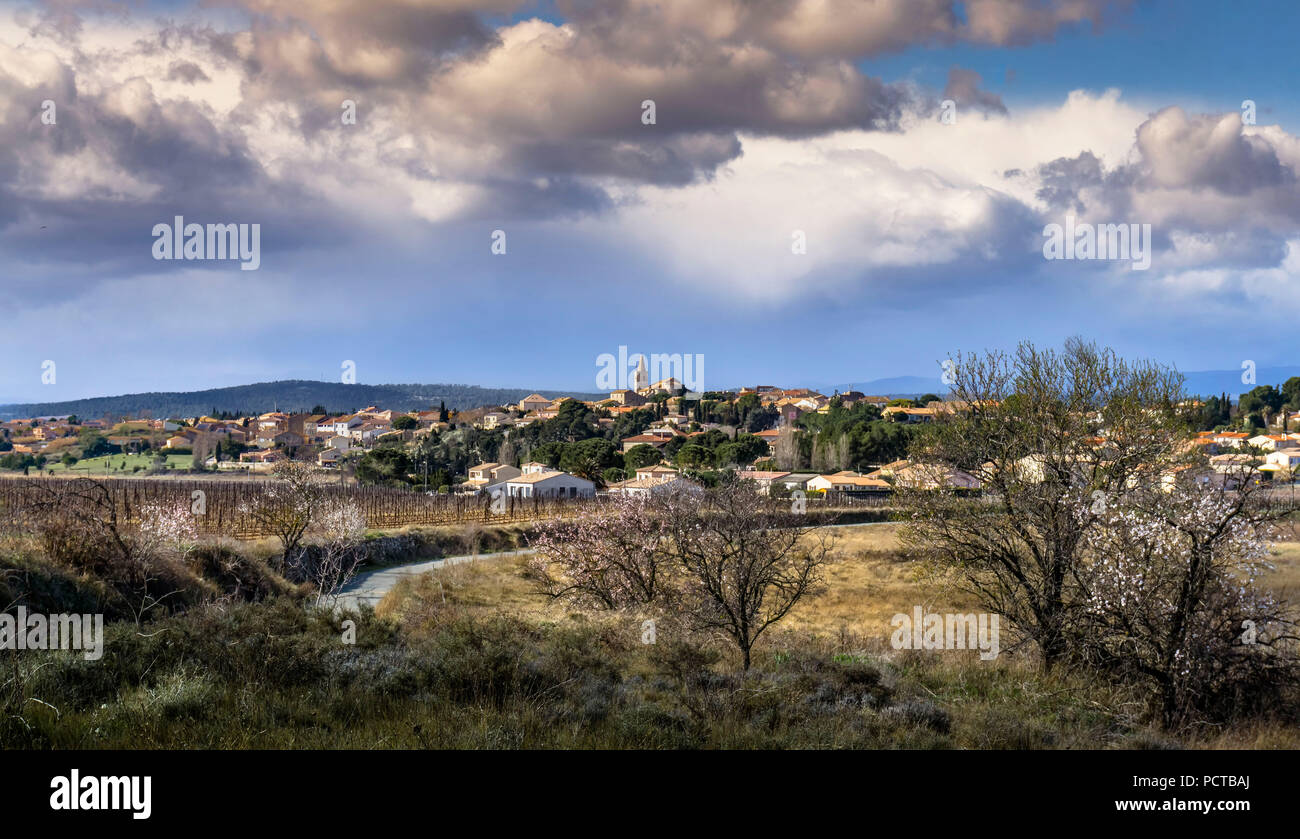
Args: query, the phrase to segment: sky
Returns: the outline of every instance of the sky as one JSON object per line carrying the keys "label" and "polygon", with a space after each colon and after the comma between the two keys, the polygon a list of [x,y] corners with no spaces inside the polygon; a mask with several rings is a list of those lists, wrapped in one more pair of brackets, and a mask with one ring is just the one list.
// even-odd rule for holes
{"label": "sky", "polygon": [[[704,358],[703,388],[853,382],[904,375],[935,377],[953,355],[1082,337],[1189,371],[1294,364],[1300,306],[1300,107],[1291,91],[1300,63],[1292,44],[1300,3],[1088,0],[410,0],[227,0],[207,2],[0,2],[0,403],[217,387],[287,378],[432,383],[595,391],[601,354],[680,353]],[[186,223],[259,225],[257,270],[236,259],[159,259],[157,227],[181,215]],[[1082,248],[1047,252],[1052,224],[1083,237],[1091,226],[1124,225],[1148,251],[1100,260]]]}

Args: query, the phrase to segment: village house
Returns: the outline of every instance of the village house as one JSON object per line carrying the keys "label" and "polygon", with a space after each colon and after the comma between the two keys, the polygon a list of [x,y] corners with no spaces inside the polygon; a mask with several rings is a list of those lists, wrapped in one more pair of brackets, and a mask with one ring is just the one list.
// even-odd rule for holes
{"label": "village house", "polygon": [[815,473],[789,473],[780,478],[778,482],[782,488],[788,491],[804,491],[808,489],[808,482],[819,476]]}
{"label": "village house", "polygon": [[173,449],[178,448],[187,448],[191,447],[198,436],[198,432],[192,429],[186,428],[182,428],[177,434],[167,439],[163,448]]}
{"label": "village house", "polygon": [[899,486],[916,489],[953,489],[972,490],[980,488],[980,481],[968,473],[954,467],[940,464],[922,463],[909,465],[894,472],[895,483]]}
{"label": "village house", "polygon": [[1228,453],[1211,456],[1208,463],[1215,471],[1225,474],[1245,474],[1255,464],[1260,462],[1260,458],[1249,454]]}
{"label": "village house", "polygon": [[1267,451],[1274,451],[1298,448],[1300,444],[1296,443],[1298,442],[1287,435],[1258,435],[1248,439],[1246,442],[1251,445]]}
{"label": "village house", "polygon": [[677,436],[684,436],[683,432],[673,428],[651,428],[641,434],[621,439],[621,450],[624,454],[637,445],[649,445],[658,450],[663,448],[670,440]]}
{"label": "village house", "polygon": [[351,429],[361,426],[364,422],[363,418],[355,414],[350,414],[320,421],[317,425],[318,434],[329,434],[346,436],[350,434]]}
{"label": "village house", "polygon": [[849,472],[844,472],[831,475],[819,475],[807,481],[806,488],[813,491],[833,491],[849,493],[886,493],[892,490],[892,486],[886,481],[876,478],[872,478]]}
{"label": "village house", "polygon": [[1188,488],[1200,488],[1221,487],[1223,483],[1223,475],[1210,467],[1196,464],[1184,464],[1164,470],[1160,476],[1160,486],[1163,491],[1170,492],[1179,487]]}
{"label": "village house", "polygon": [[676,479],[680,473],[676,468],[662,464],[653,464],[655,465],[645,466],[634,471],[634,480],[646,480],[666,482]]}
{"label": "village house", "polygon": [[239,457],[239,463],[254,466],[268,467],[275,463],[287,460],[287,455],[280,449],[259,449],[241,453]]}
{"label": "village house", "polygon": [[271,445],[286,448],[295,448],[304,445],[306,441],[302,435],[292,431],[283,431],[270,438]]}
{"label": "village house", "polygon": [[347,433],[354,441],[364,446],[373,442],[380,436],[392,431],[391,426],[386,423],[367,420],[356,426],[349,429]]}
{"label": "village house", "polygon": [[468,471],[467,489],[480,490],[492,485],[498,484],[521,475],[521,470],[512,465],[493,462],[485,462],[472,467]]}
{"label": "village house", "polygon": [[524,398],[518,404],[518,409],[526,413],[543,410],[550,407],[552,401],[536,393]]}
{"label": "village house", "polygon": [[609,398],[620,406],[638,407],[646,405],[649,400],[632,390],[627,389],[612,391]]}
{"label": "village house", "polygon": [[934,410],[930,408],[911,408],[900,406],[891,406],[883,409],[882,414],[885,418],[893,418],[894,415],[899,414],[903,415],[906,422],[910,423],[931,422],[934,418]]}
{"label": "village house", "polygon": [[779,429],[770,429],[757,432],[753,435],[764,441],[768,447],[768,455],[775,453],[775,445],[780,436],[781,432]]}
{"label": "village house", "polygon": [[739,478],[755,482],[761,492],[768,492],[774,483],[784,478],[790,474],[789,472],[779,471],[765,471],[749,469],[740,471],[736,474]]}
{"label": "village house", "polygon": [[514,498],[590,498],[595,496],[595,486],[593,482],[564,472],[539,472],[518,476],[505,481],[505,491],[508,496]]}
{"label": "village house", "polygon": [[1290,472],[1295,472],[1300,465],[1300,450],[1294,449],[1287,449],[1289,450],[1270,452],[1265,458],[1266,463],[1274,464]]}
{"label": "village house", "polygon": [[677,476],[669,479],[647,478],[637,478],[610,484],[605,490],[606,494],[634,497],[641,497],[668,492],[686,491],[700,488],[693,482]]}

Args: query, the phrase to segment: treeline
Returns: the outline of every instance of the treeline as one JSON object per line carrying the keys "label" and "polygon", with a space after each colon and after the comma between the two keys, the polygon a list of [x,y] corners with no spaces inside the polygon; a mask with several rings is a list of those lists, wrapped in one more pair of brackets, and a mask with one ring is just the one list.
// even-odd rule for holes
{"label": "treeline", "polygon": [[1276,423],[1277,417],[1281,414],[1283,427],[1290,430],[1285,414],[1300,411],[1300,377],[1290,377],[1280,388],[1273,385],[1259,385],[1240,395],[1235,407],[1226,392],[1200,400],[1202,404],[1190,407],[1190,422],[1194,431],[1235,430],[1240,428],[1263,429]]}
{"label": "treeline", "polygon": [[[920,427],[900,420],[892,421],[883,419],[880,409],[862,401],[849,408],[834,399],[827,413],[810,413],[800,416],[795,425],[796,432],[784,437],[776,443],[775,461],[778,468],[785,470],[809,469],[820,472],[844,470],[864,471],[906,457],[908,448]],[[907,400],[894,400],[904,407],[911,407],[913,403]]]}

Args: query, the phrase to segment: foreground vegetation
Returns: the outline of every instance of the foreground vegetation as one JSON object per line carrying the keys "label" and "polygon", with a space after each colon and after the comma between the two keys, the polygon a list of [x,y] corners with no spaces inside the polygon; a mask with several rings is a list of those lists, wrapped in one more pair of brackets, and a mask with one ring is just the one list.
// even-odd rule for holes
{"label": "foreground vegetation", "polygon": [[[577,610],[540,594],[524,557],[489,558],[409,580],[391,593],[376,611],[344,616],[304,606],[309,594],[274,571],[274,547],[203,551],[187,564],[194,582],[184,603],[137,626],[126,603],[114,611],[105,593],[112,582],[69,573],[34,555],[30,540],[9,540],[0,551],[7,597],[44,612],[110,606],[104,659],[91,662],[72,652],[3,652],[5,717],[0,742],[6,748],[1287,748],[1300,747],[1300,728],[1282,707],[1275,716],[1167,733],[1152,727],[1134,694],[1065,673],[1044,675],[1030,658],[1005,653],[995,662],[980,662],[973,652],[898,652],[887,645],[889,616],[918,602],[965,610],[970,600],[901,551],[893,524],[841,529],[823,596],[803,601],[754,653],[751,670],[742,673],[734,646],[660,625],[654,644],[644,644],[638,617]],[[1300,546],[1292,532],[1276,553],[1271,588],[1292,589],[1300,575]],[[449,530],[436,536],[453,552],[473,536]],[[352,619],[355,644],[344,643]]]}

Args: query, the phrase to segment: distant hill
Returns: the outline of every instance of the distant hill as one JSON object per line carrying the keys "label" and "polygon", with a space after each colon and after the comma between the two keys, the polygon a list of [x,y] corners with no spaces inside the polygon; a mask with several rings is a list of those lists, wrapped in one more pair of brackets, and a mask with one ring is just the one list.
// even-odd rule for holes
{"label": "distant hill", "polygon": [[564,396],[590,400],[604,394],[480,387],[460,384],[349,384],[299,380],[287,380],[188,392],[156,392],[92,398],[59,402],[0,405],[0,420],[20,417],[76,414],[85,418],[98,418],[108,413],[114,416],[136,415],[148,410],[154,417],[193,416],[222,411],[256,414],[272,410],[304,412],[319,404],[332,412],[353,411],[372,405],[400,411],[425,410],[445,402],[448,409],[460,410],[514,403],[535,392],[549,398]]}
{"label": "distant hill", "polygon": [[901,376],[861,382],[844,383],[819,387],[818,391],[830,396],[834,392],[858,391],[869,396],[885,396],[893,398],[901,398],[914,397],[926,394],[945,395],[948,391],[948,387],[942,383],[938,377],[932,378],[916,376]]}

